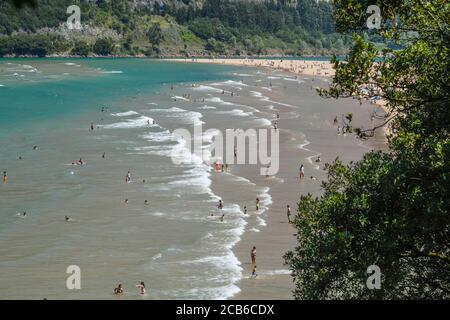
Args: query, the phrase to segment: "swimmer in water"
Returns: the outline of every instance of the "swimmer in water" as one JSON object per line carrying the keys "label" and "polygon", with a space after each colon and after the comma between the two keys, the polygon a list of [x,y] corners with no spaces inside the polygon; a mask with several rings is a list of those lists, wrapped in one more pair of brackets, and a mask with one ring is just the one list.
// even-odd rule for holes
{"label": "swimmer in water", "polygon": [[94,131],[94,124],[95,123],[91,122],[90,129],[92,131]]}
{"label": "swimmer in water", "polygon": [[102,159],[105,159],[106,155],[105,152],[103,152],[102,157]]}
{"label": "swimmer in water", "polygon": [[136,286],[139,290],[141,295],[145,295],[146,293],[146,287],[144,282],[142,281],[137,285]]}
{"label": "swimmer in water", "polygon": [[129,202],[129,199],[125,199],[124,202],[126,204],[130,203]]}
{"label": "swimmer in water", "polygon": [[318,156],[315,162],[318,163],[322,162],[321,161],[321,158],[322,157]]}
{"label": "swimmer in water", "polygon": [[150,205],[149,204],[148,200],[145,200],[144,204],[146,205]]}
{"label": "swimmer in water", "polygon": [[244,214],[247,215],[247,208],[248,207],[244,206]]}
{"label": "swimmer in water", "polygon": [[220,219],[220,222],[223,222],[224,220],[225,214],[223,214]]}
{"label": "swimmer in water", "polygon": [[117,295],[121,295],[125,292],[124,291],[122,284],[119,284],[117,288],[114,289],[114,294]]}
{"label": "swimmer in water", "polygon": [[33,145],[33,150],[38,150],[38,146],[36,144],[34,147]]}
{"label": "swimmer in water", "polygon": [[65,221],[68,222],[72,222],[73,221],[70,217],[66,216],[65,217]]}

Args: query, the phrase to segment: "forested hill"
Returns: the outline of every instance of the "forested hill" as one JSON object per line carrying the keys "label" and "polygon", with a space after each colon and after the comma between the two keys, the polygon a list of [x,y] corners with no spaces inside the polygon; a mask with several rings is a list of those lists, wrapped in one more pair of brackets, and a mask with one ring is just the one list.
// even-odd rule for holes
{"label": "forested hill", "polygon": [[[0,55],[35,55],[42,56],[56,54],[71,55],[226,55],[320,55],[344,53],[349,44],[349,39],[335,33],[332,15],[332,4],[324,0],[132,0],[27,0],[27,4],[19,8],[13,4],[14,0],[3,0],[0,4]],[[66,23],[68,17],[67,8],[74,3],[81,8],[82,30],[68,30]]]}

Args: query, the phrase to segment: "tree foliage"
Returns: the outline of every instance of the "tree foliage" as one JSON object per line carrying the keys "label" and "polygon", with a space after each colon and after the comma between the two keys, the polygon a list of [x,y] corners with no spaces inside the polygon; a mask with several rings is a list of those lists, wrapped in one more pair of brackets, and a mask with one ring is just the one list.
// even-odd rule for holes
{"label": "tree foliage", "polygon": [[[450,6],[448,1],[442,0],[424,2],[419,0],[401,1],[374,1],[381,9],[383,24],[379,32],[382,37],[397,44],[397,50],[387,49],[380,51],[360,33],[364,30],[367,17],[366,11],[369,1],[335,0],[335,15],[338,31],[355,31],[354,44],[346,61],[335,60],[336,75],[329,90],[319,92],[326,97],[342,98],[358,95],[362,87],[369,88],[369,95],[381,95],[386,101],[385,125],[390,126],[389,153],[369,152],[361,161],[346,166],[338,160],[328,166],[328,181],[323,183],[324,194],[317,199],[309,195],[301,197],[295,222],[298,233],[299,246],[284,256],[293,273],[296,286],[295,297],[299,299],[349,298],[380,299],[450,299],[450,172],[449,95],[450,91],[448,77],[450,69],[449,42]],[[371,265],[379,265],[382,273],[382,290],[368,290],[366,286],[367,268]],[[374,130],[353,129],[349,120],[349,129],[363,138],[370,137]]]}

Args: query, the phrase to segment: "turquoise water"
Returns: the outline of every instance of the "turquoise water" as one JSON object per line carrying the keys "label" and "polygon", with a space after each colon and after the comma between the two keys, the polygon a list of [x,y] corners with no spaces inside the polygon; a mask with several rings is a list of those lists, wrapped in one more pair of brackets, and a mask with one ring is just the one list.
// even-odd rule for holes
{"label": "turquoise water", "polygon": [[[31,123],[50,122],[82,113],[97,112],[101,104],[107,104],[124,96],[150,95],[155,93],[161,85],[169,83],[194,82],[223,79],[223,72],[232,71],[231,67],[217,66],[197,66],[138,59],[73,59],[69,60],[57,59],[0,59],[0,84],[4,85],[0,92],[0,123],[2,129],[13,130],[23,125],[27,126]],[[20,70],[17,64],[25,65],[36,64],[38,72],[33,73],[16,71]],[[46,70],[46,65],[59,65],[66,68],[58,74],[52,69]],[[81,72],[75,67],[66,66],[65,63],[82,63],[83,67]],[[15,73],[24,74],[25,78],[12,76]],[[44,71],[39,70],[39,65],[43,65]],[[124,73],[102,73],[116,71]],[[13,62],[13,66],[6,65]]]}

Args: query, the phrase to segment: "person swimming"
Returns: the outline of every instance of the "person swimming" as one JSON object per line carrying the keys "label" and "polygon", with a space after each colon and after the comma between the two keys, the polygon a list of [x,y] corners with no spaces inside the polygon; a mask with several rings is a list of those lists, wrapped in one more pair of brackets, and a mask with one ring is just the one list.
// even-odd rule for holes
{"label": "person swimming", "polygon": [[320,163],[321,161],[321,159],[320,154],[315,161],[316,163]]}
{"label": "person swimming", "polygon": [[144,204],[147,205],[149,205],[149,201],[147,200],[145,200]]}
{"label": "person swimming", "polygon": [[74,220],[68,216],[65,216],[65,221],[67,222],[71,222]]}
{"label": "person swimming", "polygon": [[123,284],[119,284],[117,288],[114,289],[114,294],[116,295],[120,295],[124,294],[124,289],[122,285]]}

